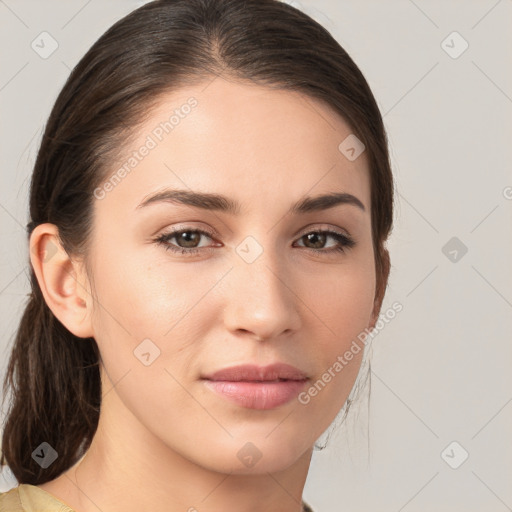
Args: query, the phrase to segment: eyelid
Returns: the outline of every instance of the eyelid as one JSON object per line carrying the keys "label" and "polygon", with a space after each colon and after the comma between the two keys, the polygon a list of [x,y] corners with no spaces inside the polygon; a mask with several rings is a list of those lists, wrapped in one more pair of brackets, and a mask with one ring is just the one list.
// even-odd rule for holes
{"label": "eyelid", "polygon": [[[303,228],[302,228],[293,235],[295,240],[313,232],[323,232],[330,231],[342,236],[353,239],[353,237],[348,230],[324,224],[311,224]],[[155,236],[159,237],[176,234],[186,231],[195,231],[206,235],[213,239],[220,236],[216,231],[210,228],[193,226],[193,225],[186,224],[181,226],[180,225],[174,226],[168,230],[164,230],[161,234]]]}
{"label": "eyelid", "polygon": [[220,236],[213,229],[205,227],[200,227],[192,225],[184,224],[186,225],[175,225],[171,228],[165,229],[155,236],[163,236],[177,234],[183,232],[187,232],[189,231],[194,232],[198,232],[206,235],[211,238],[215,238]]}
{"label": "eyelid", "polygon": [[295,237],[301,237],[309,233],[314,232],[319,232],[319,231],[323,232],[328,231],[336,233],[340,235],[348,237],[352,237],[348,230],[326,224],[314,224],[304,227],[296,233]]}
{"label": "eyelid", "polygon": [[163,232],[158,238],[165,237],[172,238],[172,237],[184,232],[189,232],[198,233],[209,238],[215,243],[217,236],[215,232],[208,229],[201,228],[189,226],[190,227],[173,228],[168,231]]}
{"label": "eyelid", "polygon": [[[347,250],[353,247],[357,244],[357,239],[350,233],[348,229],[326,223],[311,223],[294,234],[294,244],[298,240],[310,233],[320,232],[322,233],[329,232],[333,234],[327,235],[336,238],[336,236],[341,237]],[[318,250],[322,252],[322,249]]]}

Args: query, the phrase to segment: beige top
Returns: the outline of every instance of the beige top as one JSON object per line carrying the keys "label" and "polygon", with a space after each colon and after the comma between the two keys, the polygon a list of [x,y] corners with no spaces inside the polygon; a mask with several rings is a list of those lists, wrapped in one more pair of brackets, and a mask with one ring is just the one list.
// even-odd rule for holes
{"label": "beige top", "polygon": [[[75,512],[73,509],[46,491],[36,486],[29,484],[21,484],[7,492],[0,493],[0,512]],[[303,502],[303,512],[313,512],[307,504]]]}
{"label": "beige top", "polygon": [[36,486],[29,484],[21,484],[5,493],[0,493],[0,512],[74,512],[73,509],[46,491]]}

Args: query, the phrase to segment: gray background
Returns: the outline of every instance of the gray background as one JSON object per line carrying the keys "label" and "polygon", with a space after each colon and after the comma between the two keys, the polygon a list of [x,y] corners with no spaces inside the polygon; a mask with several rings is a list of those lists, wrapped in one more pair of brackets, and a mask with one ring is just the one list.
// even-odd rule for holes
{"label": "gray background", "polygon": [[[383,312],[397,300],[404,308],[374,339],[371,348],[371,392],[368,405],[362,397],[344,425],[336,429],[325,450],[315,452],[304,496],[317,512],[354,511],[512,511],[512,385],[512,314],[512,173],[511,169],[512,75],[509,61],[512,54],[512,0],[477,0],[310,1],[289,1],[312,16],[331,32],[363,71],[377,99],[388,131],[397,191],[395,227],[389,243],[393,267]],[[1,117],[0,224],[2,243],[0,247],[0,345],[2,378],[13,336],[28,289],[28,257],[24,229],[27,218],[28,181],[44,125],[52,105],[70,71],[94,41],[115,21],[144,2],[87,0],[49,1],[0,0],[0,99]],[[45,60],[30,47],[43,30],[49,32],[60,46]],[[1,490],[14,485],[7,470]],[[457,245],[444,247],[455,236]],[[470,456],[460,465],[466,451]]]}

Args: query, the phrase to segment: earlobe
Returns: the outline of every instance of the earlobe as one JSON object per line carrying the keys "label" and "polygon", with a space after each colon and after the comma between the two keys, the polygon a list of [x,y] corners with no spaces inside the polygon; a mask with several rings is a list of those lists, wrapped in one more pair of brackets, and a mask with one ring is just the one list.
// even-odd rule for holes
{"label": "earlobe", "polygon": [[64,326],[77,337],[85,338],[93,336],[91,319],[92,301],[87,280],[83,266],[79,261],[71,259],[60,243],[57,225],[45,223],[37,226],[33,231],[30,238],[30,260],[42,293],[47,304],[53,313]]}

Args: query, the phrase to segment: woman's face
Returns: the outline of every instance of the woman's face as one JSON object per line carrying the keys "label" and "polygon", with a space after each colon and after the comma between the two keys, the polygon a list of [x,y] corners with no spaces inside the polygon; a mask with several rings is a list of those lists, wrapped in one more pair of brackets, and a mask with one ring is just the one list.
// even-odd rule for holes
{"label": "woman's face", "polygon": [[[344,353],[373,320],[375,285],[374,253],[372,248],[369,174],[365,152],[355,159],[342,142],[352,133],[348,125],[326,105],[300,94],[218,79],[166,95],[137,132],[137,138],[110,169],[111,180],[94,191],[94,226],[89,257],[94,296],[92,324],[104,367],[118,401],[103,400],[102,414],[108,414],[119,430],[132,430],[135,444],[143,437],[163,454],[167,449],[203,467],[225,472],[264,472],[285,469],[307,452],[341,409],[356,379],[363,353],[360,349],[348,363]],[[349,194],[357,198],[339,202],[303,201],[327,194]],[[209,199],[194,199],[193,194],[214,194]],[[251,367],[218,372],[246,364]],[[174,190],[188,194],[180,196],[170,196]],[[268,367],[277,363],[294,367]]]}

